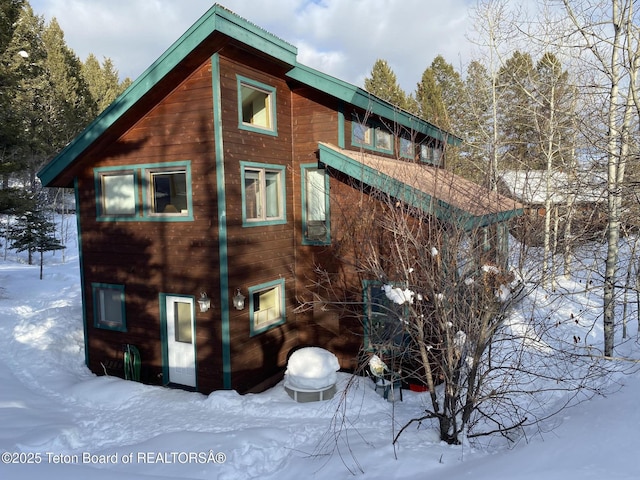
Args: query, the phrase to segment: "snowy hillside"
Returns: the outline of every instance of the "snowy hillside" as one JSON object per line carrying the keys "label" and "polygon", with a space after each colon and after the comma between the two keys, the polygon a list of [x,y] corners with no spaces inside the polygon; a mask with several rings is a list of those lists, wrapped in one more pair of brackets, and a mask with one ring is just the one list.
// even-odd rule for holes
{"label": "snowy hillside", "polygon": [[[602,386],[603,396],[596,396],[544,422],[512,446],[499,441],[454,447],[439,442],[437,431],[427,424],[407,430],[394,450],[391,436],[427,402],[426,393],[405,392],[404,402],[389,403],[373,390],[371,381],[339,374],[337,396],[326,402],[299,404],[289,398],[281,384],[262,394],[241,396],[229,390],[206,395],[148,386],[111,377],[96,377],[84,367],[83,335],[77,251],[70,244],[63,264],[61,253],[47,254],[43,281],[38,280],[38,267],[28,265],[12,251],[0,264],[0,479],[148,479],[152,478],[237,479],[364,478],[368,479],[471,478],[475,480],[516,479],[572,480],[598,478],[629,480],[638,478],[636,452],[639,442],[640,409],[636,408],[640,392],[640,374],[617,374]],[[593,336],[593,343],[601,342],[597,291],[592,290],[550,307],[536,306],[535,315],[546,316],[550,324],[563,325],[570,311],[580,311],[580,320],[567,327],[567,335]],[[629,321],[631,339],[620,349],[637,355],[636,321]],[[634,364],[627,361],[621,368],[632,372]]]}

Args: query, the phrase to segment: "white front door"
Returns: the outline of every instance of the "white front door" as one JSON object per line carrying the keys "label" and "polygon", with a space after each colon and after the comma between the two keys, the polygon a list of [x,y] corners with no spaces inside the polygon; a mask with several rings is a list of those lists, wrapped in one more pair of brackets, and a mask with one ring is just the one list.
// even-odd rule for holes
{"label": "white front door", "polygon": [[195,328],[195,303],[192,297],[166,296],[167,355],[169,378],[170,383],[196,387]]}

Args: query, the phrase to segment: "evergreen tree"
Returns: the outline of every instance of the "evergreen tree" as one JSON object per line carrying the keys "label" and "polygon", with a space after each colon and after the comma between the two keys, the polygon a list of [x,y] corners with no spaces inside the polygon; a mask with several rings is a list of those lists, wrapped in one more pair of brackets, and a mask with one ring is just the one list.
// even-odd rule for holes
{"label": "evergreen tree", "polygon": [[419,115],[425,120],[443,129],[449,129],[449,120],[447,111],[443,100],[442,91],[440,87],[437,83],[433,69],[429,66],[423,73],[420,83],[418,83],[415,96],[419,109]]}
{"label": "evergreen tree", "polygon": [[372,69],[370,78],[366,78],[364,82],[364,89],[381,99],[385,100],[402,109],[406,109],[407,102],[405,93],[398,84],[396,75],[385,60],[377,59]]}
{"label": "evergreen tree", "polygon": [[18,217],[10,232],[9,239],[11,247],[19,252],[28,251],[28,261],[29,265],[33,265],[33,252],[40,252],[40,279],[42,279],[43,261],[43,256],[44,252],[66,248],[55,237],[55,224],[47,219],[41,209],[34,209],[26,212]]}
{"label": "evergreen tree", "polygon": [[107,107],[128,87],[131,82],[128,78],[121,83],[119,80],[119,75],[110,58],[106,58],[101,66],[95,55],[90,54],[82,65],[82,74],[91,94],[95,107],[95,115],[99,114]]}
{"label": "evergreen tree", "polygon": [[502,168],[521,169],[526,167],[536,169],[543,168],[544,164],[536,154],[536,143],[537,137],[534,123],[535,103],[531,93],[535,91],[536,83],[536,74],[532,58],[529,54],[516,51],[505,63],[498,73],[498,89],[501,100],[500,116],[499,120],[501,135],[504,140],[504,148],[501,163]]}

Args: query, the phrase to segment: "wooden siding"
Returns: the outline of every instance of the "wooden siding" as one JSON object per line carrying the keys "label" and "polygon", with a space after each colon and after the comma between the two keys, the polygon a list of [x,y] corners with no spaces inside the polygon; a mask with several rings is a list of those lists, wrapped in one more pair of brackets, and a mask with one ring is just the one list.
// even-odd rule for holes
{"label": "wooden siding", "polygon": [[[252,58],[243,52],[233,51],[234,58],[220,57],[223,137],[227,204],[227,241],[229,268],[229,296],[233,295],[238,287],[246,296],[249,287],[280,279],[285,279],[286,323],[250,337],[250,325],[249,298],[243,311],[230,311],[230,332],[232,379],[234,388],[240,391],[247,391],[263,380],[281,373],[286,365],[287,354],[297,343],[295,304],[295,280],[293,274],[294,256],[294,213],[291,208],[293,187],[290,166],[292,162],[291,137],[291,96],[286,82],[275,75],[263,73],[271,69],[259,59]],[[286,224],[244,227],[242,223],[242,193],[240,161],[284,166],[286,197]],[[238,112],[237,75],[274,87],[276,91],[277,136],[238,129]]]}
{"label": "wooden siding", "polygon": [[[80,197],[79,213],[82,230],[82,250],[84,270],[85,298],[90,368],[97,373],[103,373],[102,363],[110,359],[122,358],[122,346],[128,343],[136,345],[140,351],[145,373],[145,380],[151,383],[163,383],[159,293],[167,293],[197,296],[201,290],[214,297],[219,290],[218,277],[217,207],[212,119],[213,104],[212,99],[211,66],[209,61],[197,69],[116,141],[99,150],[92,150],[90,168],[83,169],[78,177]],[[190,161],[194,220],[190,222],[138,221],[96,221],[96,205],[93,168],[170,162]],[[222,377],[220,327],[215,307],[207,313],[196,312],[196,338],[199,388],[207,391],[222,387]],[[94,328],[92,291],[90,285],[95,282],[125,285],[126,333]]]}

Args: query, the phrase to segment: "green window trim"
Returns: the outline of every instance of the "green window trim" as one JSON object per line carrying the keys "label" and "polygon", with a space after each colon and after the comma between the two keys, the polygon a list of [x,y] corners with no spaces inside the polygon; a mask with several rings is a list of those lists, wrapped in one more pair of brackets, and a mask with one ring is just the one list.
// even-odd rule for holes
{"label": "green window trim", "polygon": [[[94,169],[94,177],[97,221],[133,221],[188,222],[194,220],[192,196],[191,173],[191,162],[187,160],[161,163],[130,165],[114,167],[101,167]],[[124,190],[131,199],[125,197],[124,205],[121,212],[108,213],[106,194],[110,191],[116,192]],[[168,196],[175,195],[175,199],[180,198],[179,203],[175,200],[163,201],[161,212],[156,210],[160,209],[158,200],[161,196],[154,193],[154,187],[159,188],[165,188],[174,193]],[[127,191],[124,177],[132,176],[132,192]],[[115,180],[107,185],[106,179],[119,177],[123,177],[119,185]],[[169,209],[167,203],[173,207]],[[174,181],[179,178],[179,182]]]}
{"label": "green window trim", "polygon": [[[242,161],[240,162],[241,176],[242,206],[242,217],[243,227],[250,227],[286,224],[286,187],[285,166]],[[248,182],[255,188],[252,192]]]}
{"label": "green window trim", "polygon": [[[93,307],[94,327],[107,330],[127,332],[126,321],[125,296],[125,285],[100,283],[91,283]],[[110,305],[106,303],[110,297],[106,296],[107,292],[111,294],[110,300],[119,302],[119,310],[117,304],[114,312],[112,304],[109,312]],[[104,318],[107,314],[116,316],[114,320]]]}
{"label": "green window trim", "polygon": [[364,122],[359,121],[357,118],[353,117],[351,123],[351,142],[353,146],[360,147],[377,152],[388,154],[394,154],[394,135],[378,123],[370,121]]}
{"label": "green window trim", "polygon": [[[285,286],[285,279],[276,280],[249,287],[248,289],[249,299],[250,335],[252,337],[277,327],[285,323],[286,319]],[[259,304],[261,296],[260,294],[269,296],[270,301],[277,302],[278,307],[278,311],[272,311],[279,314],[270,320],[268,311],[276,307],[270,307],[266,309],[261,309]],[[267,319],[260,320],[262,315]]]}
{"label": "green window trim", "polygon": [[274,136],[278,136],[277,127],[276,88],[258,81],[250,79],[240,75],[236,75],[237,81],[238,113],[238,129]]}
{"label": "green window trim", "polygon": [[[331,245],[330,213],[330,199],[329,194],[330,188],[329,177],[324,169],[319,168],[317,163],[301,165],[302,211],[302,245]],[[315,171],[323,173],[323,192],[310,192],[309,183],[311,181],[310,174]],[[314,209],[310,204],[313,200],[319,201],[322,196],[323,202]],[[313,210],[317,212],[315,215],[324,218],[309,218],[314,215]]]}

